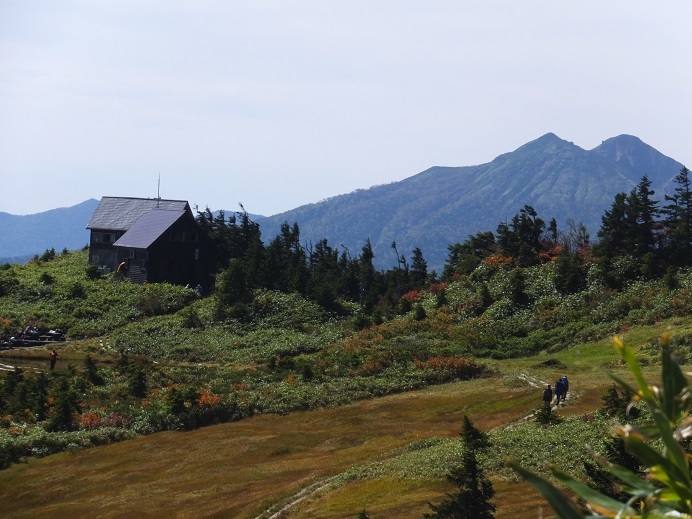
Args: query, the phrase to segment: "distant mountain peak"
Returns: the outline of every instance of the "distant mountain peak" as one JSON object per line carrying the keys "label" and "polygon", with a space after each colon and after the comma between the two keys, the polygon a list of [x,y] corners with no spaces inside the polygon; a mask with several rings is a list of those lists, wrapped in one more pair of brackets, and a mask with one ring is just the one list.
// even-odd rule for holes
{"label": "distant mountain peak", "polygon": [[577,147],[574,143],[562,139],[554,133],[549,132],[536,139],[525,144],[516,150],[517,152],[531,150],[541,152],[541,153],[552,152],[568,148]]}
{"label": "distant mountain peak", "polygon": [[554,133],[552,132],[548,132],[537,139],[536,138],[534,142],[548,142],[557,140],[561,141],[563,140]]}
{"label": "distant mountain peak", "polygon": [[591,151],[597,154],[610,159],[620,166],[624,166],[634,171],[639,178],[646,174],[652,181],[658,179],[663,186],[667,185],[666,178],[661,178],[661,172],[665,172],[664,177],[673,169],[679,169],[677,162],[663,154],[634,135],[623,134],[618,136],[607,139]]}
{"label": "distant mountain peak", "polygon": [[391,250],[391,243],[395,240],[400,250],[409,251],[418,246],[424,253],[430,269],[441,271],[450,245],[464,240],[478,231],[493,231],[500,222],[508,220],[526,204],[532,205],[546,221],[554,217],[562,230],[571,221],[581,223],[595,236],[603,214],[617,193],[630,191],[644,174],[648,175],[657,196],[661,197],[681,166],[633,136],[623,135],[606,140],[600,147],[590,151],[549,132],[487,163],[474,166],[432,168],[399,182],[354,192],[263,219],[260,225],[263,239],[269,241],[280,233],[280,225],[286,221],[299,223],[302,241],[314,243],[326,237],[331,245],[342,244],[350,251],[359,250],[368,237],[374,249],[378,268],[390,268],[396,259]]}
{"label": "distant mountain peak", "polygon": [[[535,208],[545,221],[554,217],[562,230],[569,221],[581,223],[595,236],[603,214],[617,193],[630,191],[643,175],[647,175],[658,198],[672,191],[675,177],[682,165],[633,136],[624,134],[605,140],[597,148],[586,150],[549,132],[487,163],[460,167],[434,167],[398,182],[358,190],[261,219],[262,238],[268,242],[278,235],[283,222],[299,223],[302,243],[315,243],[326,238],[331,246],[357,253],[367,238],[372,242],[377,268],[391,268],[398,261],[390,246],[395,240],[400,251],[411,251],[417,246],[424,252],[429,268],[441,272],[448,252],[448,247],[479,231],[493,231],[501,221],[507,221],[527,203]],[[48,248],[81,248],[88,240],[88,233],[84,229],[98,201],[91,200],[74,207],[32,216],[13,216],[0,213],[0,257],[39,253]]]}

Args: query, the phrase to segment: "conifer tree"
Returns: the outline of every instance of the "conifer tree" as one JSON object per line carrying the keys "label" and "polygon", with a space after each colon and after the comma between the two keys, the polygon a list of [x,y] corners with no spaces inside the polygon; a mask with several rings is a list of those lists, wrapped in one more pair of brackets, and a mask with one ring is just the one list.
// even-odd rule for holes
{"label": "conifer tree", "polygon": [[340,310],[336,300],[340,293],[340,283],[341,279],[339,264],[339,258],[338,251],[329,246],[326,239],[321,239],[315,246],[310,248],[308,255],[309,269],[310,271],[307,286],[307,295],[327,310],[334,311]]}
{"label": "conifer tree", "polygon": [[413,289],[419,289],[424,287],[427,281],[428,276],[427,263],[420,248],[417,247],[412,250],[412,260],[410,272],[410,281]]}
{"label": "conifer tree", "polygon": [[70,385],[67,377],[62,375],[54,391],[55,399],[54,413],[46,426],[47,430],[52,432],[59,431],[69,431],[74,429],[73,416],[74,412],[79,412],[80,408],[78,396],[73,390]]}
{"label": "conifer tree", "polygon": [[362,249],[361,254],[358,260],[358,270],[359,298],[361,306],[368,311],[372,310],[376,302],[378,294],[375,289],[376,277],[376,271],[373,263],[374,257],[374,253],[371,242],[368,237]]}
{"label": "conifer tree", "polygon": [[455,494],[448,493],[447,498],[437,505],[429,504],[432,513],[423,514],[426,519],[493,519],[495,507],[490,501],[495,493],[491,482],[486,478],[477,458],[477,453],[490,447],[490,443],[486,434],[474,427],[466,415],[463,419],[463,426],[461,434],[463,445],[463,452],[461,463],[453,468],[447,476],[448,480],[456,485],[460,489]]}
{"label": "conifer tree", "polygon": [[580,262],[578,255],[571,252],[566,246],[557,255],[555,273],[553,278],[556,289],[562,294],[571,294],[579,292],[585,288],[586,284],[586,273]]}
{"label": "conifer tree", "polygon": [[471,236],[464,242],[448,246],[448,258],[444,267],[442,277],[446,281],[450,281],[454,279],[455,274],[464,275],[468,275],[481,264],[483,260],[497,252],[497,246],[494,234],[489,231],[485,232],[479,232],[475,235]]}
{"label": "conifer tree", "polygon": [[689,170],[684,166],[674,180],[677,185],[673,196],[665,195],[665,200],[670,203],[662,208],[661,212],[664,216],[663,224],[667,232],[666,251],[672,265],[678,267],[689,266],[692,262],[692,180],[689,175]]}
{"label": "conifer tree", "polygon": [[656,221],[660,213],[658,206],[658,202],[652,198],[654,191],[650,189],[652,183],[645,174],[635,189],[633,189],[628,199],[631,218],[634,223],[633,229],[632,242],[636,257],[643,258],[648,254],[653,254],[657,248],[657,225]]}
{"label": "conifer tree", "polygon": [[610,210],[606,210],[601,219],[602,223],[597,235],[601,239],[597,249],[600,256],[607,259],[610,259],[627,250],[630,244],[630,230],[631,224],[627,217],[627,196],[624,192],[616,194]]}
{"label": "conifer tree", "polygon": [[537,213],[533,207],[526,205],[513,218],[511,224],[501,223],[497,230],[497,242],[501,252],[506,256],[512,257],[519,266],[530,266],[538,264],[541,247],[541,238],[546,226],[544,220],[538,217]]}

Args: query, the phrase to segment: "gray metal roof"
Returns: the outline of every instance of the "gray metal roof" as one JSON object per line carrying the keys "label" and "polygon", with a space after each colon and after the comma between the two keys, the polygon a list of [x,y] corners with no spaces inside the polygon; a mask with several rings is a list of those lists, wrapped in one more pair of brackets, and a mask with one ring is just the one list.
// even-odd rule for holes
{"label": "gray metal roof", "polygon": [[158,208],[151,210],[136,221],[113,245],[116,247],[125,247],[146,249],[163,234],[181,217],[185,214],[185,210],[171,210]]}
{"label": "gray metal roof", "polygon": [[157,208],[161,209],[183,211],[189,210],[188,201],[118,197],[102,197],[86,228],[91,229],[97,229],[127,231],[133,224],[150,211]]}

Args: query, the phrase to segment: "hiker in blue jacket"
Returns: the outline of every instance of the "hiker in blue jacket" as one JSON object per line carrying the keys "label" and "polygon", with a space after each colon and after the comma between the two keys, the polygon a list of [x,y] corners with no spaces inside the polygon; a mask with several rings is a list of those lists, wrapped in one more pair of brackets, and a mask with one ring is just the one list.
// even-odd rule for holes
{"label": "hiker in blue jacket", "polygon": [[566,375],[563,375],[561,379],[562,382],[564,387],[563,400],[566,399],[566,395],[569,389],[569,384],[568,379]]}

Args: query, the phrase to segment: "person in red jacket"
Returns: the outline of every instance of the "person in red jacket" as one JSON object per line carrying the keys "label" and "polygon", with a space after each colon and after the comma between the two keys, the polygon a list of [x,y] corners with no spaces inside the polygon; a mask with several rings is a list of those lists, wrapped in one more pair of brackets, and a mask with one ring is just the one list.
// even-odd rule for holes
{"label": "person in red jacket", "polygon": [[54,349],[53,349],[50,354],[50,369],[53,370],[58,359],[59,358],[56,350]]}

